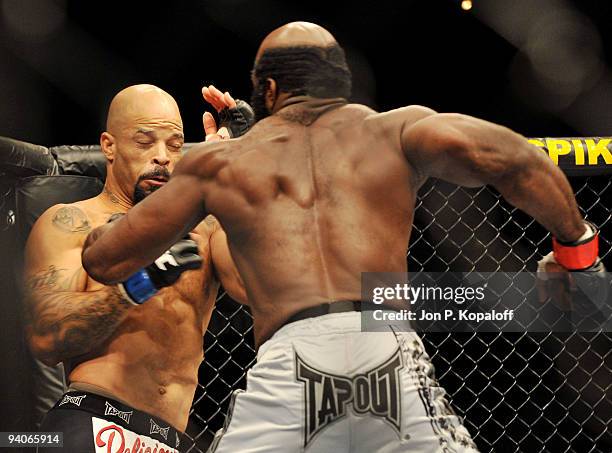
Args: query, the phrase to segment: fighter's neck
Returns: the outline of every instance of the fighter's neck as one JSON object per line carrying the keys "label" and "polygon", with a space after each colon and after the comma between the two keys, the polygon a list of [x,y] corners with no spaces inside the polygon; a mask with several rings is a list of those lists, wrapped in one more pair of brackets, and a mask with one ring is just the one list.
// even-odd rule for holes
{"label": "fighter's neck", "polygon": [[105,204],[114,209],[118,212],[127,212],[133,205],[131,199],[121,192],[121,190],[109,181],[107,180],[103,189],[102,193],[98,196],[101,201]]}
{"label": "fighter's neck", "polygon": [[311,124],[321,116],[329,111],[347,104],[347,100],[341,97],[333,98],[316,98],[308,96],[292,96],[280,102],[279,108],[275,114],[287,120],[294,122],[298,122],[307,126]]}

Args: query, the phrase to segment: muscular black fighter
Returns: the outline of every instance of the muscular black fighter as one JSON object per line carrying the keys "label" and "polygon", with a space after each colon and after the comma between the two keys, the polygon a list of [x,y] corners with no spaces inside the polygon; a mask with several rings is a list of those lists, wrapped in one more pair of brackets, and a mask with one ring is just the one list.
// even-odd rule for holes
{"label": "muscular black fighter", "polygon": [[246,391],[237,393],[226,429],[218,435],[211,450],[221,452],[325,452],[474,451],[476,446],[446,401],[420,340],[415,333],[362,333],[360,325],[359,301],[361,272],[407,272],[406,257],[418,188],[431,176],[470,188],[492,184],[510,203],[534,217],[557,238],[556,261],[562,265],[584,264],[584,253],[574,260],[571,256],[578,239],[591,243],[596,235],[582,219],[570,187],[562,172],[540,151],[520,135],[504,127],[461,114],[440,114],[422,106],[410,106],[382,113],[347,101],[352,81],[341,47],[327,30],[310,23],[290,23],[270,33],[260,46],[253,70],[253,105],[259,122],[242,138],[197,146],[179,162],[170,182],[129,212],[122,220],[91,232],[84,249],[83,264],[92,277],[107,284],[121,282],[151,262],[210,213],[214,215],[227,233],[230,251],[242,277],[254,317],[258,362],[249,373]]}

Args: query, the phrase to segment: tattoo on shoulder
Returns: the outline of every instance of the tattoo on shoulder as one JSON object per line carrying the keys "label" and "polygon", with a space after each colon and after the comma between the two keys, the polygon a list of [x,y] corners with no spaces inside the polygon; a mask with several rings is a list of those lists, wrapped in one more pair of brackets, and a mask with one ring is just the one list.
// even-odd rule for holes
{"label": "tattoo on shoulder", "polygon": [[55,214],[52,220],[53,225],[64,232],[75,233],[86,233],[91,231],[91,226],[87,217],[81,209],[73,206],[67,206],[59,209]]}

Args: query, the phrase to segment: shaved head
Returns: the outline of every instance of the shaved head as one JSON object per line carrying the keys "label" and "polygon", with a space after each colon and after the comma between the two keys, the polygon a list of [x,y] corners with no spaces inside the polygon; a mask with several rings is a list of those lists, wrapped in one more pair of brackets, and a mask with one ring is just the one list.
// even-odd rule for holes
{"label": "shaved head", "polygon": [[291,22],[276,29],[266,36],[262,42],[256,56],[256,62],[260,58],[264,51],[275,48],[303,46],[320,47],[322,48],[337,45],[337,42],[333,35],[326,29],[316,24],[307,22]]}
{"label": "shaved head", "polygon": [[107,131],[114,134],[117,133],[122,129],[149,118],[154,119],[158,118],[165,119],[178,125],[182,128],[182,122],[178,106],[176,102],[172,96],[163,90],[153,85],[142,84],[127,87],[118,93],[113,99],[110,105],[107,118],[106,127]]}

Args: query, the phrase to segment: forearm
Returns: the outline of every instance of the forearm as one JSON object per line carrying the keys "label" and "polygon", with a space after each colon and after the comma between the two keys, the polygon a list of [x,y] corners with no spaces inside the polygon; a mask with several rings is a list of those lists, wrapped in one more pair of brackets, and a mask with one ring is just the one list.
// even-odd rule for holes
{"label": "forearm", "polygon": [[125,280],[142,268],[153,262],[171,246],[193,229],[205,216],[199,190],[199,180],[185,176],[179,178],[174,176],[170,182],[138,204],[119,220],[96,229],[89,235],[83,248],[82,259],[83,267],[95,280],[105,284],[114,284]]}
{"label": "forearm", "polygon": [[584,233],[585,229],[582,217],[578,209],[573,191],[567,179],[561,170],[543,153],[525,141],[524,146],[531,148],[525,151],[526,165],[522,165],[514,171],[510,171],[506,177],[495,181],[493,185],[508,202],[531,216],[561,241],[571,242],[576,240]]}
{"label": "forearm", "polygon": [[85,292],[61,291],[40,291],[29,295],[28,338],[33,354],[46,363],[57,363],[64,360],[87,353],[99,345],[109,337],[126,317],[131,304],[123,299],[117,287],[105,287],[99,291]]}

